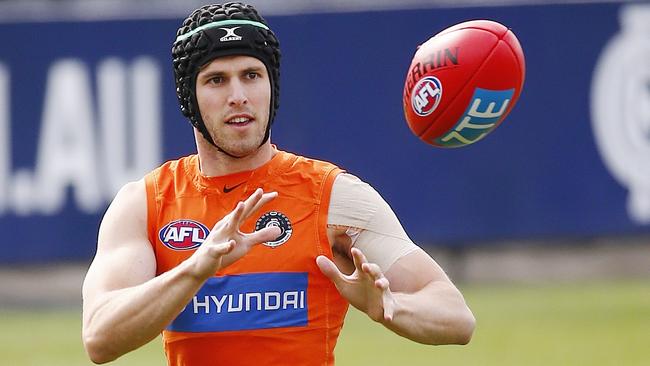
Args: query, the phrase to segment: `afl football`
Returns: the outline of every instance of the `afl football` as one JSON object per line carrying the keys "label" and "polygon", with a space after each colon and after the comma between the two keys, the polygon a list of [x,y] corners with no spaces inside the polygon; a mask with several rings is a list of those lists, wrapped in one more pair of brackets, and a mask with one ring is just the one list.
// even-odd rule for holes
{"label": "afl football", "polygon": [[473,20],[454,25],[437,34],[418,47],[407,73],[403,93],[403,107],[406,120],[412,132],[423,141],[437,147],[450,148],[466,146],[482,139],[499,126],[515,105],[522,91],[525,75],[525,58],[520,44],[514,33],[507,27],[497,22],[488,20]]}

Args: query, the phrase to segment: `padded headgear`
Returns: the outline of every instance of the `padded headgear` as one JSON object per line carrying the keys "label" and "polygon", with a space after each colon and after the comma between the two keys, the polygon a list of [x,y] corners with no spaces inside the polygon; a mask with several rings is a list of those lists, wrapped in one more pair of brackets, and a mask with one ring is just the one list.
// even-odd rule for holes
{"label": "padded headgear", "polygon": [[279,90],[280,58],[279,41],[265,21],[252,6],[237,2],[230,2],[222,4],[206,5],[192,12],[183,22],[177,32],[177,36],[172,48],[173,64],[177,94],[183,115],[198,129],[206,140],[221,150],[214,142],[203,121],[196,98],[196,78],[201,67],[217,57],[236,55],[245,55],[257,58],[265,65],[270,79],[271,93],[268,124],[262,144],[268,140],[271,126],[279,106]]}

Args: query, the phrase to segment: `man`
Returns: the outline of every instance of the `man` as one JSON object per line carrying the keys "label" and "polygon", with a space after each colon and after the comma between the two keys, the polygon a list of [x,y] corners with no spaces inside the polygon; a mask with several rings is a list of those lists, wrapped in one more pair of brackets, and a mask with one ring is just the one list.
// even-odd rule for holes
{"label": "man", "polygon": [[198,8],[183,22],[173,46],[174,68],[181,109],[194,126],[197,154],[166,163],[139,181],[125,184],[107,210],[99,231],[97,252],[83,285],[83,341],[90,358],[97,363],[108,362],[151,341],[161,332],[169,365],[333,365],[335,344],[349,303],[398,334],[424,344],[466,344],[474,330],[474,319],[462,296],[435,261],[410,241],[389,206],[370,186],[333,165],[280,151],[270,143],[270,127],[278,107],[280,57],[277,39],[253,7],[239,3],[229,3]]}

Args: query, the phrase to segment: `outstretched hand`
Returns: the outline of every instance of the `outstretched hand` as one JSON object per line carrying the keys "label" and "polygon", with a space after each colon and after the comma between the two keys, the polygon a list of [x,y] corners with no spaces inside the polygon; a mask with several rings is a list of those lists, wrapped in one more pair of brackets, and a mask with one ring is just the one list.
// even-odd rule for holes
{"label": "outstretched hand", "polygon": [[393,317],[395,306],[395,301],[389,287],[389,282],[377,264],[369,263],[364,254],[358,248],[352,248],[351,253],[355,268],[355,271],[350,275],[343,274],[333,262],[328,258],[324,256],[317,257],[316,261],[321,272],[333,282],[341,295],[352,305],[359,310],[364,312],[372,319],[378,322],[391,321]]}
{"label": "outstretched hand", "polygon": [[206,278],[213,275],[217,271],[231,264],[245,255],[255,244],[273,240],[281,234],[279,227],[267,227],[251,233],[244,233],[239,230],[243,221],[249,218],[251,214],[267,203],[277,197],[277,192],[265,193],[259,188],[244,201],[238,203],[236,208],[216,223],[200,247],[194,254],[196,261],[195,271],[197,276]]}

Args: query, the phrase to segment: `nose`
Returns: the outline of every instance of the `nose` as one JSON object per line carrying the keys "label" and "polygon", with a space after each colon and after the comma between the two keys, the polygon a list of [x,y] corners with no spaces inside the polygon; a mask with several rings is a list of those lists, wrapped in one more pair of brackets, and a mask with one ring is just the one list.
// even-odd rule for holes
{"label": "nose", "polygon": [[238,106],[247,104],[248,100],[244,86],[240,80],[234,79],[231,83],[230,91],[228,99],[228,106]]}

